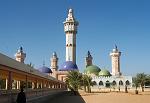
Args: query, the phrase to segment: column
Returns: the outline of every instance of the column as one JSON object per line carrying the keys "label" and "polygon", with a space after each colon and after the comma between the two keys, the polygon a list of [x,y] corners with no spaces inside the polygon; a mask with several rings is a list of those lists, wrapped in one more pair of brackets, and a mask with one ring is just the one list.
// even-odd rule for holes
{"label": "column", "polygon": [[12,73],[13,72],[9,71],[8,78],[8,90],[11,90],[12,88]]}
{"label": "column", "polygon": [[26,88],[25,86],[26,90],[27,91],[28,86],[27,75],[26,76],[26,82],[25,80],[26,84]]}
{"label": "column", "polygon": [[5,88],[7,91],[8,87],[8,79],[6,77],[6,84]]}
{"label": "column", "polygon": [[19,81],[17,79],[16,83],[17,81],[17,89],[19,89]]}
{"label": "column", "polygon": [[33,81],[32,83],[32,89],[36,88],[35,87],[35,83]]}

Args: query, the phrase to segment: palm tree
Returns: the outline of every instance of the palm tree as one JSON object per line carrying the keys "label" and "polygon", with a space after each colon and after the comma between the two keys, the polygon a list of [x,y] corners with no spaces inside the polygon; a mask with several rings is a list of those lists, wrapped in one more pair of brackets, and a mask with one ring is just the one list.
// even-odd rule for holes
{"label": "palm tree", "polygon": [[133,77],[133,82],[136,89],[136,91],[139,85],[138,81],[136,77]]}
{"label": "palm tree", "polygon": [[142,89],[142,92],[144,92],[144,86],[147,79],[147,75],[143,73],[138,73],[134,79],[133,80],[134,83],[136,87],[136,90],[139,85],[140,85]]}
{"label": "palm tree", "polygon": [[138,77],[134,77],[133,80],[133,82],[135,86],[136,90],[135,89],[135,94],[138,94],[138,90],[137,89],[139,85],[137,78]]}
{"label": "palm tree", "polygon": [[90,93],[91,93],[91,86],[95,85],[94,84],[94,82],[92,82],[92,78],[89,76],[84,74],[82,77],[82,82],[84,83],[82,83],[84,87],[84,91],[86,92],[86,88],[87,88],[87,92]]}
{"label": "palm tree", "polygon": [[69,72],[66,79],[66,83],[68,86],[68,88],[74,91],[78,91],[79,87],[80,87],[82,78],[82,74],[80,73],[78,72],[80,71],[69,71]]}

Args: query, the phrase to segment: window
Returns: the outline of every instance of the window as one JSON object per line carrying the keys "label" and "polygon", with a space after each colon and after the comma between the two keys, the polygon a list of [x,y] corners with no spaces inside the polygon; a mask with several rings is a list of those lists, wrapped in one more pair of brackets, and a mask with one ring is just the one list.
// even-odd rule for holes
{"label": "window", "polygon": [[114,87],[116,85],[116,81],[113,81],[112,84]]}
{"label": "window", "polygon": [[119,84],[119,85],[123,85],[123,83],[120,79]]}
{"label": "window", "polygon": [[110,83],[107,79],[106,83],[106,87],[108,87],[109,89],[110,85]]}
{"label": "window", "polygon": [[130,83],[127,79],[126,84],[126,85],[130,85]]}
{"label": "window", "polygon": [[100,86],[103,86],[103,82],[101,80],[99,83]]}

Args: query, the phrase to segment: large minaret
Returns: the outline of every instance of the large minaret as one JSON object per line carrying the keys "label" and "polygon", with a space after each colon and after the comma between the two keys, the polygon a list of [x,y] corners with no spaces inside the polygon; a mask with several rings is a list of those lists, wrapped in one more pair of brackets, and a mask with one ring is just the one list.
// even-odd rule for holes
{"label": "large minaret", "polygon": [[115,44],[115,48],[113,50],[110,54],[112,61],[112,75],[118,76],[121,75],[120,68],[120,59],[121,53],[118,49],[116,45]]}
{"label": "large minaret", "polygon": [[16,59],[15,57],[16,61],[24,63],[25,57],[26,57],[26,53],[23,52],[23,48],[21,47],[20,47],[15,55]]}
{"label": "large minaret", "polygon": [[91,54],[89,50],[85,59],[86,68],[87,67],[89,66],[92,65],[92,61],[93,57],[92,58]]}
{"label": "large minaret", "polygon": [[66,19],[63,23],[64,23],[64,30],[66,34],[66,61],[74,61],[72,62],[76,63],[76,41],[77,27],[79,23],[77,23],[79,22],[75,20],[73,13],[73,9],[69,9],[68,17]]}

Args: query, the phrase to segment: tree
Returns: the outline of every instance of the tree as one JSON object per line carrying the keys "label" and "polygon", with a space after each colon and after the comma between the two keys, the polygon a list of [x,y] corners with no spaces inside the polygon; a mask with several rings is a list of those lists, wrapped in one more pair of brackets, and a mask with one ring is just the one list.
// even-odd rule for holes
{"label": "tree", "polygon": [[138,81],[136,77],[134,77],[133,80],[134,85],[136,89],[136,91],[139,85]]}
{"label": "tree", "polygon": [[144,86],[147,79],[147,75],[143,73],[138,73],[134,79],[133,80],[134,83],[136,87],[136,90],[139,85],[140,85],[142,89],[142,92],[144,92]]}
{"label": "tree", "polygon": [[82,74],[80,73],[78,72],[80,71],[69,71],[69,72],[66,79],[66,83],[69,89],[73,90],[74,91],[78,91],[79,87],[80,87],[82,78]]}
{"label": "tree", "polygon": [[146,82],[145,81],[145,86],[150,86],[150,75],[147,75]]}
{"label": "tree", "polygon": [[84,87],[84,91],[86,92],[86,88],[87,88],[87,92],[90,93],[91,93],[91,86],[95,85],[94,84],[94,82],[93,82],[91,77],[87,75],[83,74],[85,75],[82,75],[82,83]]}

